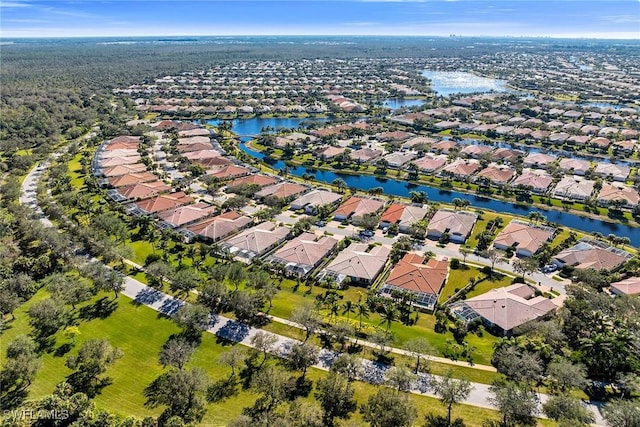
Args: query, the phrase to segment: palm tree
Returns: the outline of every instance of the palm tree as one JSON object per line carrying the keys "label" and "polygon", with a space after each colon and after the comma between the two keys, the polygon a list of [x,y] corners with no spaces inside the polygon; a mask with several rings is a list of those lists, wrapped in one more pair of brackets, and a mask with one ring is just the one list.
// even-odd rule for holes
{"label": "palm tree", "polygon": [[343,305],[343,309],[342,314],[344,315],[346,314],[347,315],[347,319],[350,319],[350,313],[355,313],[355,307],[352,301],[351,300],[347,300]]}
{"label": "palm tree", "polygon": [[362,318],[369,318],[369,309],[367,304],[366,301],[360,301],[360,299],[356,305],[356,313],[359,317],[359,326],[361,330],[362,328]]}
{"label": "palm tree", "polygon": [[396,320],[398,316],[398,312],[395,306],[390,303],[388,303],[383,306],[381,314],[382,320],[381,324],[386,324],[387,331],[389,331],[392,323]]}

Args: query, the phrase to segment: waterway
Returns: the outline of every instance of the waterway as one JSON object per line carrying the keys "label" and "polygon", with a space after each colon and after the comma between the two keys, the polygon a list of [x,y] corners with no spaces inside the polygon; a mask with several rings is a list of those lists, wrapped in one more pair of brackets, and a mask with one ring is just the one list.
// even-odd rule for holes
{"label": "waterway", "polygon": [[[307,124],[314,122],[325,122],[329,120],[328,118],[319,118],[309,117],[305,118],[285,117],[271,117],[269,118],[256,117],[248,119],[235,119],[231,120],[232,124],[232,130],[235,134],[240,135],[244,141],[252,139],[251,136],[256,136],[264,130],[269,129],[273,132],[282,128],[291,129],[296,129]],[[212,126],[218,126],[222,120],[218,119],[208,120],[207,123]]]}
{"label": "waterway", "polygon": [[453,94],[464,94],[484,92],[505,92],[509,91],[506,81],[496,79],[481,77],[471,73],[463,72],[437,71],[426,70],[422,72],[422,75],[431,81],[431,89],[439,95],[447,97]]}
{"label": "waterway", "polygon": [[421,106],[424,104],[424,100],[420,99],[412,99],[396,98],[388,99],[383,102],[383,106],[389,108],[394,111],[398,110],[405,107],[410,107]]}
{"label": "waterway", "polygon": [[[364,191],[378,187],[383,189],[384,194],[392,196],[410,197],[410,191],[421,191],[427,194],[429,201],[450,203],[455,198],[467,200],[475,207],[488,209],[498,212],[526,216],[532,211],[539,210],[549,221],[588,233],[600,232],[606,236],[611,233],[629,238],[633,246],[640,247],[640,228],[632,227],[621,224],[584,217],[569,212],[536,208],[530,206],[507,202],[455,191],[444,190],[430,186],[413,184],[403,181],[369,175],[354,175],[337,173],[332,171],[316,170],[300,166],[292,166],[287,170],[290,174],[300,177],[306,174],[312,174],[317,182],[331,183],[338,178],[343,179],[349,187],[353,187]],[[276,170],[282,170],[287,166],[283,161],[271,159],[263,154],[248,147],[243,141],[239,146],[241,150],[250,155],[263,161]]]}

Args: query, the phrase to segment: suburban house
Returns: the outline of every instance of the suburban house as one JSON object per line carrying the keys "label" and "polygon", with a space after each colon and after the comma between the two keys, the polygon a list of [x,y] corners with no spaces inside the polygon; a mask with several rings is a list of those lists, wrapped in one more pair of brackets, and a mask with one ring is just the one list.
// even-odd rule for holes
{"label": "suburban house", "polygon": [[130,156],[118,157],[102,159],[99,162],[99,166],[104,169],[109,168],[115,166],[126,165],[130,165],[135,164],[140,162],[141,156],[139,155]]}
{"label": "suburban house", "polygon": [[505,165],[501,165],[494,163],[490,163],[486,168],[481,170],[476,176],[476,182],[480,178],[485,178],[490,182],[495,185],[504,185],[512,179],[515,174],[514,169],[510,166]]}
{"label": "suburban house", "polygon": [[210,158],[221,157],[221,153],[215,150],[209,149],[207,150],[203,150],[188,152],[183,154],[182,156],[190,160],[205,159]]}
{"label": "suburban house", "polygon": [[383,151],[381,150],[372,149],[368,147],[363,147],[363,148],[353,151],[349,153],[349,157],[354,160],[362,162],[366,162],[370,161],[379,157],[383,154]]}
{"label": "suburban house", "polygon": [[390,167],[398,168],[416,157],[416,152],[400,152],[396,151],[389,154],[383,157],[388,163]]}
{"label": "suburban house", "polygon": [[325,259],[333,251],[337,244],[337,239],[326,236],[321,237],[311,233],[304,233],[289,241],[272,255],[270,259],[271,263],[285,264],[285,271],[293,275],[304,277],[308,274]]}
{"label": "suburban house", "polygon": [[488,146],[484,145],[477,145],[471,144],[466,146],[460,150],[459,154],[465,155],[469,157],[476,158],[476,159],[492,151],[493,147]]}
{"label": "suburban house", "polygon": [[393,203],[385,210],[381,217],[379,227],[382,228],[388,227],[392,224],[398,224],[400,232],[407,233],[412,225],[421,220],[427,215],[429,209],[422,206],[408,205]]}
{"label": "suburban house", "polygon": [[338,221],[344,221],[350,218],[355,225],[363,218],[362,217],[367,214],[376,213],[384,206],[384,202],[379,200],[364,198],[356,196],[352,196],[338,207],[334,214],[334,219]]}
{"label": "suburban house", "polygon": [[225,249],[237,259],[245,262],[249,262],[255,257],[263,254],[285,240],[291,230],[287,227],[283,226],[278,226],[272,222],[265,222],[245,230],[223,242],[220,246]]}
{"label": "suburban house", "polygon": [[171,210],[161,212],[157,214],[159,219],[172,227],[178,227],[189,224],[202,219],[210,215],[215,212],[216,207],[204,202],[199,202],[199,203],[181,206]]}
{"label": "suburban house", "polygon": [[555,161],[557,159],[553,156],[541,153],[531,153],[524,158],[523,163],[524,167],[535,168],[544,168]]}
{"label": "suburban house", "polygon": [[192,203],[194,199],[183,192],[174,192],[176,193],[165,194],[152,198],[147,199],[136,202],[136,206],[140,211],[150,214],[172,209],[184,205]]}
{"label": "suburban house", "polygon": [[512,335],[515,328],[533,320],[545,317],[556,310],[557,306],[552,300],[542,296],[536,296],[536,291],[530,285],[518,283],[510,286],[493,289],[483,294],[457,303],[451,306],[452,313],[463,320],[468,324],[479,319],[489,328],[497,328],[506,336]]}
{"label": "suburban house", "polygon": [[318,207],[326,205],[334,207],[336,205],[342,200],[342,196],[339,194],[331,192],[331,191],[316,189],[299,197],[290,203],[290,210],[297,210],[304,209],[306,213],[312,215],[316,213]]}
{"label": "suburban house", "polygon": [[231,163],[233,162],[225,157],[211,157],[213,158],[197,159],[191,160],[194,162],[201,165],[204,169],[209,169],[221,166],[233,164]]}
{"label": "suburban house", "polygon": [[607,206],[615,203],[619,200],[623,207],[631,208],[637,206],[640,201],[640,195],[636,189],[621,183],[610,183],[604,182],[596,200],[600,205]]}
{"label": "suburban house", "polygon": [[100,171],[98,171],[97,175],[102,175],[106,177],[111,177],[131,174],[132,173],[140,173],[146,171],[146,165],[139,163],[132,163],[134,164],[121,165],[109,167],[105,168]]}
{"label": "suburban house", "polygon": [[571,158],[564,158],[559,161],[559,167],[563,170],[572,174],[577,175],[583,176],[591,167],[591,163],[586,160]]}
{"label": "suburban house", "polygon": [[470,234],[478,217],[476,213],[465,211],[457,211],[449,209],[440,209],[434,214],[429,223],[427,231],[427,237],[431,239],[437,240],[441,238],[444,234],[448,234],[450,241],[457,243],[464,243]]}
{"label": "suburban house", "polygon": [[540,225],[534,225],[524,222],[516,220],[512,220],[498,235],[494,241],[494,247],[498,249],[505,250],[509,248],[514,248],[517,256],[524,257],[529,257],[535,254],[545,242],[551,241],[555,233],[555,229],[551,227],[547,227]]}
{"label": "suburban house", "polygon": [[320,159],[324,160],[328,160],[333,158],[345,152],[346,148],[344,147],[330,146],[326,146],[320,148],[315,151],[315,153]]}
{"label": "suburban house", "polygon": [[227,186],[234,187],[247,184],[254,184],[259,186],[264,187],[275,184],[279,181],[278,178],[270,176],[258,174],[253,174],[251,175],[235,179]]}
{"label": "suburban house", "polygon": [[245,167],[235,165],[231,164],[232,165],[225,165],[217,166],[211,169],[207,170],[206,174],[213,177],[217,178],[221,180],[226,180],[244,176],[250,174],[251,170]]}
{"label": "suburban house", "polygon": [[443,175],[448,174],[454,177],[463,179],[467,178],[471,176],[481,168],[480,164],[478,160],[474,159],[466,159],[458,158],[451,163],[445,166],[441,171]]}
{"label": "suburban house", "polygon": [[319,274],[318,278],[331,277],[339,284],[343,282],[345,278],[349,278],[351,283],[363,285],[371,285],[382,271],[387,261],[390,251],[389,247],[383,246],[375,246],[371,247],[365,243],[353,243],[338,253],[335,259]]}
{"label": "suburban house", "polygon": [[594,189],[595,181],[586,179],[579,179],[573,176],[566,176],[559,181],[553,191],[553,196],[563,199],[572,200],[585,201],[590,199]]}
{"label": "suburban house", "polygon": [[136,148],[131,149],[124,149],[106,150],[102,152],[101,156],[102,160],[119,157],[123,157],[140,156]]}
{"label": "suburban house", "polygon": [[596,166],[594,173],[603,177],[604,178],[610,178],[616,181],[622,182],[626,181],[630,173],[630,167],[625,165],[615,164],[610,163],[598,162]]}
{"label": "suburban house", "polygon": [[150,181],[152,182],[138,183],[136,184],[118,188],[113,190],[109,190],[108,195],[115,201],[120,202],[129,200],[130,201],[152,197],[161,193],[166,192],[172,189],[161,181]]}
{"label": "suburban house", "polygon": [[248,217],[242,215],[234,211],[230,211],[204,220],[188,227],[188,230],[206,240],[216,242],[234,233],[243,229],[253,221]]}
{"label": "suburban house", "polygon": [[630,277],[620,281],[612,283],[610,286],[611,292],[616,295],[640,295],[640,277]]}
{"label": "suburban house", "polygon": [[424,156],[412,162],[423,172],[431,173],[437,170],[446,165],[448,158],[445,154],[425,154]]}
{"label": "suburban house", "polygon": [[511,182],[511,186],[515,188],[522,188],[527,189],[537,194],[542,194],[546,193],[553,182],[553,177],[545,171],[540,169],[535,169],[525,168],[520,175]]}
{"label": "suburban house", "polygon": [[598,270],[607,270],[611,271],[616,269],[633,256],[625,251],[608,246],[604,243],[585,239],[581,239],[577,244],[570,248],[563,250],[554,257],[553,262],[560,268],[566,265],[581,269],[592,268]]}
{"label": "suburban house", "polygon": [[404,291],[412,293],[417,297],[413,304],[428,310],[433,310],[437,302],[439,294],[446,280],[448,272],[448,262],[434,259],[429,259],[425,265],[425,258],[419,255],[411,253],[407,253],[394,267],[386,281],[379,291],[382,296],[389,297],[393,296],[394,291]]}
{"label": "suburban house", "polygon": [[279,198],[285,200],[289,200],[309,190],[307,186],[285,181],[280,182],[264,188],[256,193],[255,196],[257,198],[262,198],[270,196]]}
{"label": "suburban house", "polygon": [[159,180],[157,176],[151,173],[147,172],[141,172],[139,173],[132,173],[130,174],[111,177],[107,179],[108,185],[115,188],[147,182],[155,181]]}
{"label": "suburban house", "polygon": [[432,145],[431,150],[434,152],[439,153],[448,154],[453,150],[458,148],[458,144],[456,142],[449,140],[443,140]]}

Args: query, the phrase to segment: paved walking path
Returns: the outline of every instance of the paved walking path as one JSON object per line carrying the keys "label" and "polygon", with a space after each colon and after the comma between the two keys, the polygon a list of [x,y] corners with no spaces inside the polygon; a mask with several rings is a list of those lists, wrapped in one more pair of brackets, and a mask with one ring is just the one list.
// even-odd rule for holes
{"label": "paved walking path", "polygon": [[[184,302],[140,282],[126,275],[122,293],[140,303],[169,316],[173,315]],[[212,324],[206,331],[222,338],[252,347],[251,338],[261,330],[222,316],[212,314]],[[52,223],[47,219],[38,207],[35,190],[39,178],[49,162],[43,162],[31,170],[22,184],[20,202],[35,209],[41,213],[40,221],[47,227],[53,227]],[[462,403],[474,406],[495,409],[488,399],[491,395],[488,384],[472,383],[472,389],[468,398]],[[391,367],[366,360],[362,360],[363,369],[362,380],[376,384],[382,384],[385,380],[385,374]],[[436,397],[430,390],[430,379],[438,377],[422,374],[413,382],[411,392],[422,395]],[[281,356],[286,356],[291,346],[299,341],[268,332],[262,331],[277,338],[272,353]],[[324,370],[329,370],[333,362],[340,353],[322,348],[319,360],[315,367]],[[587,404],[588,408],[593,412],[596,420],[596,425],[605,425],[596,404]],[[540,402],[544,403],[549,397],[544,394],[539,394]],[[544,417],[541,413],[537,416]]]}

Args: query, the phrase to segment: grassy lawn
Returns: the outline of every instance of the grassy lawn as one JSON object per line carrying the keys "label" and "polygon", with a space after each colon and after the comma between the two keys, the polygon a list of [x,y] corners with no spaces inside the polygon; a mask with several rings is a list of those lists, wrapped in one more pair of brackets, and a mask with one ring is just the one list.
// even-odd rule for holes
{"label": "grassy lawn", "polygon": [[82,171],[82,167],[80,164],[80,160],[83,156],[83,153],[78,153],[68,164],[69,171],[69,175],[71,179],[71,185],[77,190],[81,190],[84,186],[84,176],[81,171]]}
{"label": "grassy lawn", "polygon": [[[147,307],[136,304],[130,299],[121,295],[115,302],[117,308],[108,317],[82,320],[77,324],[80,333],[72,350],[67,355],[55,356],[55,350],[68,341],[60,330],[55,336],[56,340],[51,352],[44,354],[42,367],[30,389],[29,399],[36,399],[51,393],[57,383],[64,380],[71,372],[64,364],[67,356],[76,352],[84,341],[93,338],[105,338],[124,351],[124,356],[108,369],[107,376],[113,380],[95,399],[97,406],[122,415],[134,415],[140,417],[159,414],[163,408],[150,409],[144,406],[143,389],[164,371],[157,361],[159,351],[168,338],[179,330],[173,322]],[[204,368],[213,381],[228,377],[229,368],[218,365],[216,361],[221,352],[228,350],[229,346],[217,342],[216,337],[204,333],[202,341],[189,366]],[[252,405],[256,396],[248,391],[242,391],[237,395],[222,402],[209,404],[202,425],[222,426],[241,414],[243,408]],[[27,313],[30,306],[47,297],[47,293],[42,290],[16,311],[16,320],[9,323],[2,336],[3,342],[10,342],[19,335],[30,332]],[[458,404],[454,409],[454,416],[463,418],[468,426],[480,426],[482,420],[489,418],[497,419],[497,413],[491,410]],[[420,413],[419,423],[427,411],[444,414],[445,409],[437,399],[411,395]],[[370,384],[357,382],[354,385],[358,402],[362,403],[378,389]],[[314,381],[326,374],[322,370],[311,369],[307,375]],[[361,426],[361,414],[355,413],[351,419]],[[84,305],[91,305],[105,295],[100,295]],[[469,369],[469,379],[475,379],[476,371]],[[437,373],[444,369],[434,364],[433,371]],[[4,362],[4,354],[1,355],[0,362]],[[280,363],[275,360],[269,363]]]}
{"label": "grassy lawn", "polygon": [[467,242],[467,245],[472,248],[476,247],[478,243],[477,236],[483,232],[484,232],[486,227],[488,223],[498,217],[502,217],[503,221],[500,227],[494,231],[496,234],[514,218],[514,216],[502,213],[499,214],[494,212],[487,211],[483,211],[481,215],[481,219],[478,219],[475,225]]}

